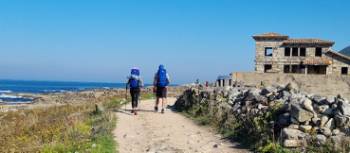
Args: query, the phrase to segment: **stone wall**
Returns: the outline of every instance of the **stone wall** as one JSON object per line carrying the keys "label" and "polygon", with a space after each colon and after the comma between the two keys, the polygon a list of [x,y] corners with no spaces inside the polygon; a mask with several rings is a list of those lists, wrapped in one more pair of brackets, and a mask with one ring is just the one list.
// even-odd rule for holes
{"label": "stone wall", "polygon": [[236,72],[231,74],[234,82],[242,82],[246,85],[251,86],[258,86],[262,83],[267,85],[280,84],[284,84],[292,82],[296,83],[301,91],[316,94],[323,96],[336,96],[339,94],[348,99],[350,99],[350,76],[319,75],[315,75],[293,74],[276,74],[268,73],[240,72]]}
{"label": "stone wall", "polygon": [[196,116],[207,117],[212,120],[210,122],[225,131],[235,132],[234,136],[241,135],[249,139],[249,142],[253,142],[257,145],[254,150],[269,142],[276,141],[287,148],[296,148],[296,152],[306,152],[310,149],[322,150],[318,148],[324,145],[330,145],[333,149],[323,152],[336,152],[349,150],[350,118],[350,102],[340,96],[334,97],[324,97],[301,92],[293,82],[285,86],[267,86],[259,88],[255,87],[246,87],[204,88],[202,89],[192,88],[184,92],[175,103],[174,108],[179,111],[189,112]]}

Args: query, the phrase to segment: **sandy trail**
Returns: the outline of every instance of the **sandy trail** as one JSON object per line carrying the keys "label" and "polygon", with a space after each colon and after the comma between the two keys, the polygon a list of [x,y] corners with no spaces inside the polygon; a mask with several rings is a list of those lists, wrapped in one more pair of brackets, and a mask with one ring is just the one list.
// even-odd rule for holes
{"label": "sandy trail", "polygon": [[[126,112],[123,108],[117,112],[118,119],[117,123],[117,127],[114,131],[115,138],[118,144],[119,153],[191,153],[195,152],[202,153],[243,153],[248,152],[247,150],[238,148],[238,144],[231,143],[227,140],[222,139],[221,136],[206,127],[198,126],[189,119],[181,115],[170,110],[166,110],[165,114],[157,113],[153,111],[154,104],[154,100],[145,100],[140,103],[140,110],[137,116],[131,115],[129,111]],[[175,102],[176,98],[168,98],[168,104],[171,105]],[[126,110],[130,109],[129,104]]]}

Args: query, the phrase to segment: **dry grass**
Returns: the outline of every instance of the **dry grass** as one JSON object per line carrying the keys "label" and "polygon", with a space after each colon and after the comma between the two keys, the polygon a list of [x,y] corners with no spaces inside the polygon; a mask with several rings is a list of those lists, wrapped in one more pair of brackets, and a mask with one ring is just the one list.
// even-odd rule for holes
{"label": "dry grass", "polygon": [[115,123],[115,119],[109,111],[96,111],[95,105],[91,103],[87,104],[55,106],[44,108],[40,108],[29,110],[22,110],[13,112],[1,113],[0,116],[0,148],[1,152],[77,152],[75,151],[84,152],[95,152],[94,150],[98,149],[99,145],[96,141],[100,137],[104,137],[108,136],[108,132],[114,128]]}

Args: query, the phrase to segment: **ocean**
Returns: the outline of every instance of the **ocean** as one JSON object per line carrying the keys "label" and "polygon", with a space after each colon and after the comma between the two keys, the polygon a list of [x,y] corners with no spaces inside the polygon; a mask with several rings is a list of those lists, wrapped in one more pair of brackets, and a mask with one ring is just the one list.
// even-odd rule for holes
{"label": "ocean", "polygon": [[0,80],[0,103],[28,103],[32,101],[32,99],[16,95],[18,93],[32,93],[36,94],[51,93],[60,92],[75,91],[79,91],[91,89],[102,89],[121,88],[125,88],[125,83],[106,83],[84,82],[71,82],[49,81],[31,81],[9,80]]}

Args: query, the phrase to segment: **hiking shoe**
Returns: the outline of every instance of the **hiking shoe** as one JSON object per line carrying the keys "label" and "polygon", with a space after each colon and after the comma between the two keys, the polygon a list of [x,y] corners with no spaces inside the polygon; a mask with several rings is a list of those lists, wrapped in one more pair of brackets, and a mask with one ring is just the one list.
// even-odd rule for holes
{"label": "hiking shoe", "polygon": [[154,111],[157,112],[158,112],[158,107],[154,107]]}
{"label": "hiking shoe", "polygon": [[134,111],[134,115],[137,115],[137,111]]}
{"label": "hiking shoe", "polygon": [[163,110],[162,108],[161,113],[164,114],[164,109]]}
{"label": "hiking shoe", "polygon": [[133,110],[131,110],[132,115],[135,111]]}

